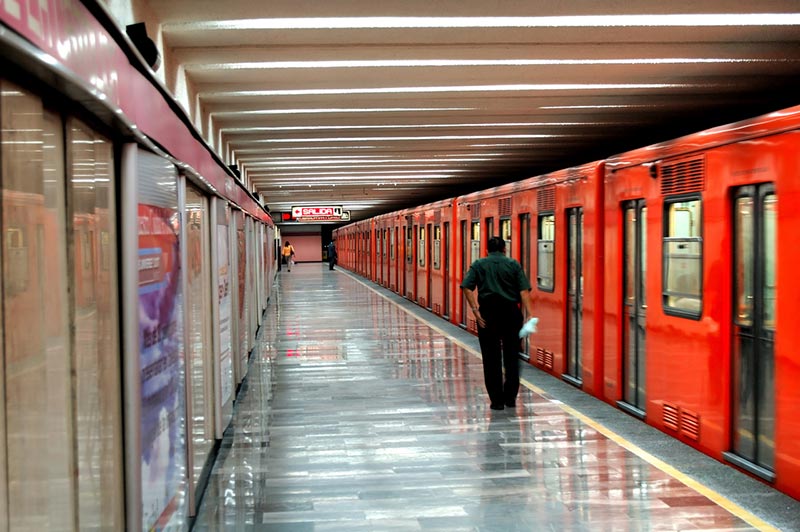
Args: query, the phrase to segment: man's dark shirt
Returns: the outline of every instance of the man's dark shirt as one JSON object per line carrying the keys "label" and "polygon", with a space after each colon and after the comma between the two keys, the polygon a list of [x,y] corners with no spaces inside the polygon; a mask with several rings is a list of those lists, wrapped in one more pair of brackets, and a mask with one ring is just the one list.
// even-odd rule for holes
{"label": "man's dark shirt", "polygon": [[465,278],[461,284],[461,288],[466,288],[473,290],[478,286],[478,302],[491,300],[498,296],[507,301],[517,303],[521,301],[520,292],[531,289],[530,284],[520,264],[516,260],[506,257],[503,252],[491,252],[487,257],[479,259],[472,264]]}

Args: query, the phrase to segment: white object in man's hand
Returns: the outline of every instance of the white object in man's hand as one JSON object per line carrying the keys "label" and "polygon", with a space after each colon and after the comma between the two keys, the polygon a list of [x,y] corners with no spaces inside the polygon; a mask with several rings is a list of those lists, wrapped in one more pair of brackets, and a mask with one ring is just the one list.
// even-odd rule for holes
{"label": "white object in man's hand", "polygon": [[537,332],[537,326],[539,319],[536,317],[532,317],[522,327],[519,332],[519,337],[522,338],[531,334]]}

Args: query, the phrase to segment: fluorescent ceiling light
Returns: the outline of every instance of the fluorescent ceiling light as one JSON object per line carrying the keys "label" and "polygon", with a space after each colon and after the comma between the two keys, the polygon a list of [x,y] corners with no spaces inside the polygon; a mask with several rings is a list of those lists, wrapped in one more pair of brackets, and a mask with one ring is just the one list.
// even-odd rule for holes
{"label": "fluorescent ceiling light", "polygon": [[470,67],[493,66],[559,66],[626,65],[669,65],[692,64],[724,64],[792,62],[794,59],[780,58],[771,59],[759,58],[621,58],[617,59],[402,59],[356,60],[298,61],[276,61],[225,63],[210,63],[186,64],[194,71],[277,69],[315,69],[338,68],[381,68],[404,67]]}
{"label": "fluorescent ceiling light", "polygon": [[312,95],[365,94],[431,93],[462,92],[541,91],[599,90],[656,89],[688,88],[712,85],[679,83],[645,83],[595,84],[588,83],[584,84],[517,84],[495,85],[455,86],[386,87],[354,88],[320,89],[257,90],[241,91],[211,91],[202,93],[204,98],[219,96],[289,96]]}
{"label": "fluorescent ceiling light", "polygon": [[558,126],[607,125],[613,124],[609,122],[509,122],[507,123],[464,123],[442,124],[401,124],[367,125],[315,126],[276,126],[254,127],[241,127],[221,128],[220,131],[227,133],[243,133],[263,131],[295,131],[318,130],[351,130],[374,129],[414,129],[437,128],[465,128],[488,127],[525,127]]}
{"label": "fluorescent ceiling light", "polygon": [[239,115],[272,115],[295,114],[312,114],[335,113],[370,113],[407,112],[458,111],[477,110],[473,107],[430,108],[426,107],[421,108],[331,108],[309,109],[280,109],[260,110],[230,111],[212,112],[211,115],[217,117]]}
{"label": "fluorescent ceiling light", "polygon": [[[494,159],[487,157],[470,157],[468,158],[458,157],[452,158],[442,158],[408,159],[399,158],[366,160],[358,159],[350,159],[330,161],[330,162],[323,161],[299,159],[279,160],[260,160],[256,162],[247,163],[247,168],[278,167],[289,166],[303,164],[313,167],[319,166],[321,167],[333,164],[352,163],[363,165],[371,165],[379,163],[441,163],[448,164],[454,162],[471,162],[490,161]],[[240,162],[246,162],[246,159],[239,159]],[[320,157],[317,159],[328,159],[325,157]]]}
{"label": "fluorescent ceiling light", "polygon": [[263,139],[244,141],[238,141],[237,144],[276,143],[321,142],[319,143],[336,142],[388,141],[411,141],[434,140],[459,140],[482,139],[511,139],[518,138],[522,139],[543,138],[558,138],[567,136],[565,135],[525,134],[517,135],[456,135],[434,136],[389,137],[346,137],[324,138],[307,138],[297,139],[293,138],[283,139]]}
{"label": "fluorescent ceiling light", "polygon": [[251,19],[167,24],[166,28],[170,30],[185,27],[192,30],[200,29],[215,30],[277,30],[382,29],[395,28],[399,29],[458,28],[521,28],[610,27],[691,27],[760,26],[790,26],[800,24],[800,13],[709,13],[704,14],[589,15],[569,16],[515,17],[382,17],[296,18]]}
{"label": "fluorescent ceiling light", "polygon": [[[293,166],[271,165],[247,165],[246,168],[251,175],[254,172],[262,172],[269,169],[282,170],[292,170],[329,169],[350,169],[369,168],[377,165],[371,164],[351,165],[340,165],[336,164],[330,165],[322,164]],[[439,161],[435,163],[403,164],[381,164],[376,167],[380,168],[420,168],[443,167],[452,167],[452,163],[448,161]],[[485,161],[490,159],[483,159]]]}
{"label": "fluorescent ceiling light", "polygon": [[[385,171],[377,170],[369,171],[333,172],[326,171],[324,172],[300,172],[278,173],[259,171],[250,172],[249,174],[253,179],[292,176],[319,176],[323,175],[336,176],[350,176],[355,177],[363,175],[388,174],[399,177],[407,177],[411,173],[411,177],[415,176],[433,174],[441,174],[442,170],[411,170],[407,171],[399,170],[389,170]],[[469,170],[460,169],[446,170],[450,177],[456,177],[450,174],[467,172]]]}
{"label": "fluorescent ceiling light", "polygon": [[553,106],[542,106],[538,109],[548,110],[563,109],[599,109],[638,108],[642,108],[663,107],[663,105],[657,104],[620,104],[618,105],[575,105]]}

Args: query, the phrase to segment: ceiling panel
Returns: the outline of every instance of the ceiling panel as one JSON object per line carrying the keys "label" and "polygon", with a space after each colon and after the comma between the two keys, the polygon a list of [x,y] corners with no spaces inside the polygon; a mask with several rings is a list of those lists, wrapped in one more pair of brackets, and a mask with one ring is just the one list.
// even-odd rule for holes
{"label": "ceiling panel", "polygon": [[651,2],[607,0],[549,1],[329,1],[149,0],[149,8],[160,22],[171,70],[183,69],[202,122],[274,212],[305,204],[340,203],[356,219],[499,184],[604,157],[631,148],[798,103],[794,88],[800,73],[800,17],[796,0]]}

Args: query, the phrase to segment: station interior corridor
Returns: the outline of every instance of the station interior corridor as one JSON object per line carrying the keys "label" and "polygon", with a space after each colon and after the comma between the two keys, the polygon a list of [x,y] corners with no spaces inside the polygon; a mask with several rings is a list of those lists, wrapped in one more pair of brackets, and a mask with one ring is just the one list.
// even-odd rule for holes
{"label": "station interior corridor", "polygon": [[429,530],[465,531],[666,530],[800,530],[799,503],[645,425],[639,421],[521,362],[523,383],[515,408],[491,412],[484,386],[477,338],[390,292],[341,270],[329,271],[326,263],[298,264],[289,272],[281,270],[246,377],[236,401],[233,421],[223,440],[194,530],[338,531]]}

